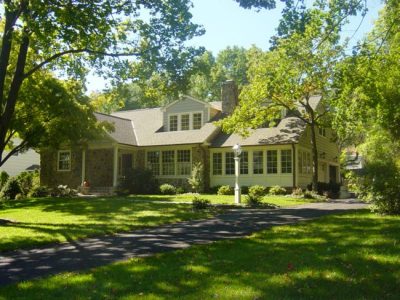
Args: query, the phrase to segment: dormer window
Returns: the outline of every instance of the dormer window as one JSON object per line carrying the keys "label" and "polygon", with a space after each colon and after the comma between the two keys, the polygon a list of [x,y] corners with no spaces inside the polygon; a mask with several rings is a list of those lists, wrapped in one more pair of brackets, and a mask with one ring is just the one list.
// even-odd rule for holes
{"label": "dormer window", "polygon": [[177,131],[178,129],[178,115],[170,115],[169,118],[169,131]]}
{"label": "dormer window", "polygon": [[202,125],[202,114],[200,113],[193,113],[193,129],[200,129]]}
{"label": "dormer window", "polygon": [[184,114],[182,115],[181,116],[181,130],[189,130],[190,128],[190,115],[188,114]]}
{"label": "dormer window", "polygon": [[203,116],[202,112],[193,112],[191,113],[187,113],[173,114],[169,115],[168,120],[169,131],[180,131],[193,130],[197,130],[201,128],[203,124]]}

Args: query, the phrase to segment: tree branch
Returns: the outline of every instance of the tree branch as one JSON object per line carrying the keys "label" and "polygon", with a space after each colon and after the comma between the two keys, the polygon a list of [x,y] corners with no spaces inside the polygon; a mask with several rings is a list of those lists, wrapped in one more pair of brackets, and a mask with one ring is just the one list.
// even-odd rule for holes
{"label": "tree branch", "polygon": [[0,167],[1,166],[13,155],[17,153],[22,150],[22,149],[26,147],[27,143],[27,141],[22,141],[20,144],[12,149],[11,150],[5,157],[1,159],[0,163]]}
{"label": "tree branch", "polygon": [[64,51],[57,53],[50,57],[46,59],[40,63],[24,74],[24,78],[28,77],[41,68],[47,64],[62,56],[70,54],[86,53],[93,54],[101,56],[118,57],[127,56],[125,57],[132,56],[139,56],[143,54],[141,53],[111,53],[100,51],[93,50],[88,48],[84,48],[80,49],[72,49]]}

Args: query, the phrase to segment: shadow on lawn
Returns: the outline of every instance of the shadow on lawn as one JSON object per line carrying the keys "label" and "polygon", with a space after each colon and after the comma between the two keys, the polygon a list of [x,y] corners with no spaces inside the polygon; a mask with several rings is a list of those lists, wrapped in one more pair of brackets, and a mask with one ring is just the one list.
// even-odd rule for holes
{"label": "shadow on lawn", "polygon": [[74,297],[102,299],[146,296],[157,298],[184,299],[198,299],[221,298],[225,299],[308,298],[320,299],[324,298],[347,299],[353,298],[374,299],[395,299],[400,293],[399,279],[400,260],[397,244],[400,238],[400,223],[398,218],[384,217],[380,218],[364,213],[333,216],[318,221],[299,224],[295,226],[278,227],[257,234],[250,238],[225,241],[208,245],[196,246],[186,250],[167,253],[144,259],[134,259],[126,263],[119,263],[96,269],[92,272],[75,275],[61,275],[33,283],[20,284],[18,288],[9,287],[0,291],[5,297],[38,299],[45,295],[49,298],[69,299]]}

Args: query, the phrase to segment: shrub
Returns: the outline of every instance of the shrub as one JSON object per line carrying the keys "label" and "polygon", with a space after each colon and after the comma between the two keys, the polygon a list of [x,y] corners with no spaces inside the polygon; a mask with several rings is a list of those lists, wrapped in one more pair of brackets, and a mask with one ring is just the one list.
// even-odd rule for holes
{"label": "shrub", "polygon": [[222,185],[217,185],[209,188],[209,192],[212,194],[217,194],[219,189],[221,186]]}
{"label": "shrub", "polygon": [[316,192],[306,190],[303,194],[303,198],[306,199],[316,199],[318,195],[316,194],[314,193]]}
{"label": "shrub", "polygon": [[298,188],[293,188],[292,195],[293,196],[303,196],[303,191],[300,187]]}
{"label": "shrub", "polygon": [[234,190],[233,187],[232,187],[228,185],[224,185],[220,186],[217,192],[218,195],[232,195],[234,194]]}
{"label": "shrub", "polygon": [[182,187],[177,187],[176,190],[176,194],[181,194],[185,193],[185,189]]}
{"label": "shrub", "polygon": [[241,186],[241,193],[244,194],[248,194],[249,192],[249,186]]}
{"label": "shrub", "polygon": [[193,198],[192,203],[193,209],[197,210],[204,209],[208,208],[211,204],[211,202],[209,200],[202,198],[199,197],[199,195],[195,195]]}
{"label": "shrub", "polygon": [[19,185],[17,178],[13,177],[10,177],[5,184],[1,190],[0,194],[0,198],[4,199],[5,200],[11,200],[15,199],[16,195],[22,193],[22,191]]}
{"label": "shrub", "polygon": [[274,185],[276,186],[273,186],[269,189],[269,193],[272,195],[285,195],[286,193],[286,189],[278,185]]}
{"label": "shrub", "polygon": [[1,171],[0,176],[0,191],[5,184],[9,178],[9,176],[7,172],[5,171]]}
{"label": "shrub", "polygon": [[30,197],[38,198],[43,197],[45,197],[49,195],[49,189],[45,186],[34,186],[31,190],[28,195]]}
{"label": "shrub", "polygon": [[121,182],[119,188],[124,191],[126,191],[132,194],[153,194],[157,193],[158,189],[157,182],[151,170],[147,169],[138,168],[136,169],[132,169]]}
{"label": "shrub", "polygon": [[267,190],[264,186],[258,185],[254,185],[249,188],[248,193],[250,195],[253,197],[261,197],[266,195],[267,194]]}
{"label": "shrub", "polygon": [[161,194],[168,195],[175,195],[177,193],[176,190],[175,186],[174,186],[170,184],[162,184],[159,188]]}
{"label": "shrub", "polygon": [[26,197],[22,194],[20,193],[15,196],[15,200],[21,200],[25,198]]}
{"label": "shrub", "polygon": [[262,197],[260,196],[253,195],[249,193],[244,199],[246,204],[247,205],[251,207],[256,207],[261,205],[262,203]]}
{"label": "shrub", "polygon": [[204,169],[203,164],[200,162],[193,164],[193,168],[191,174],[192,175],[188,178],[188,182],[191,187],[196,193],[203,192],[204,190],[204,179],[203,181]]}
{"label": "shrub", "polygon": [[17,176],[16,177],[22,191],[23,195],[28,195],[30,191],[34,186],[38,186],[40,183],[39,174],[36,170],[36,172],[22,172]]}
{"label": "shrub", "polygon": [[50,191],[50,195],[53,197],[72,197],[77,195],[77,190],[70,188],[66,185],[60,185]]}

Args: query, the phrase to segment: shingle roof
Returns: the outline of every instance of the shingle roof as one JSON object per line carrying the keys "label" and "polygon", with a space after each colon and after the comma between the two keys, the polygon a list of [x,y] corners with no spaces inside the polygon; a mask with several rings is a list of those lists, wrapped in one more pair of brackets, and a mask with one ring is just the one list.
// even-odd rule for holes
{"label": "shingle roof", "polygon": [[163,123],[163,113],[161,108],[154,108],[150,109],[144,109],[116,112],[112,115],[132,120],[137,143],[140,146],[155,146],[181,144],[194,144],[207,142],[210,137],[215,134],[215,132],[219,130],[212,122],[206,123],[202,128],[197,130],[177,131],[170,132],[162,131]]}
{"label": "shingle roof", "polygon": [[134,132],[133,125],[131,120],[110,115],[103,114],[99,113],[95,113],[95,117],[96,117],[98,121],[106,121],[110,123],[114,126],[114,131],[108,132],[107,131],[108,135],[118,143],[137,146],[137,141]]}

